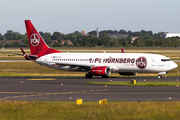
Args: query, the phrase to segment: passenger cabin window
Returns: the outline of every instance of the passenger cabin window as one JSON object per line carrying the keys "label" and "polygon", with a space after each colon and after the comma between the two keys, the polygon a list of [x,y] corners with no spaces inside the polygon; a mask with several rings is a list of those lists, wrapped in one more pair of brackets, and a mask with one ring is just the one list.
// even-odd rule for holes
{"label": "passenger cabin window", "polygon": [[161,59],[161,61],[165,62],[168,61],[172,61],[169,59]]}

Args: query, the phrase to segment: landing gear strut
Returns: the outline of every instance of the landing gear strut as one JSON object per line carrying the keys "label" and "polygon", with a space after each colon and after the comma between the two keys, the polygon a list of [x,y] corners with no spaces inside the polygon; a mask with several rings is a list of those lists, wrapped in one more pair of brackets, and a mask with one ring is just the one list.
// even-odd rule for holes
{"label": "landing gear strut", "polygon": [[91,73],[90,75],[89,73],[85,75],[85,78],[92,78],[93,77]]}
{"label": "landing gear strut", "polygon": [[108,78],[110,76],[102,75],[104,76],[100,76],[103,78]]}
{"label": "landing gear strut", "polygon": [[158,75],[157,78],[160,79],[163,77],[160,75]]}
{"label": "landing gear strut", "polygon": [[158,77],[158,79],[162,78],[161,74],[162,75],[169,73],[167,72],[163,71],[165,72],[159,72],[158,75],[157,79]]}

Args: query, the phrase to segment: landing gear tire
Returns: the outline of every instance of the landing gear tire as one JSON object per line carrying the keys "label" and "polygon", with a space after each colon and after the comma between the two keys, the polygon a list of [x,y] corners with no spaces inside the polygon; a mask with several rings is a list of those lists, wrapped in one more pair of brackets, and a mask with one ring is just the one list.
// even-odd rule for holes
{"label": "landing gear tire", "polygon": [[103,78],[108,78],[110,76],[103,75],[105,76],[100,76]]}
{"label": "landing gear tire", "polygon": [[160,79],[163,77],[160,75],[158,75],[157,78]]}
{"label": "landing gear tire", "polygon": [[86,73],[85,78],[92,78],[92,74],[87,74]]}

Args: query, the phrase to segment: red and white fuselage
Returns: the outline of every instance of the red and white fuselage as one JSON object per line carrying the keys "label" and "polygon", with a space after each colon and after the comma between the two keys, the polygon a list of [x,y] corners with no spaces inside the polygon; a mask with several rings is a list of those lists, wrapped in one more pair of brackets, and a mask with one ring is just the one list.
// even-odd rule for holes
{"label": "red and white fuselage", "polygon": [[[164,56],[155,54],[134,53],[133,53],[53,53],[41,57],[36,60],[36,62],[40,64],[47,65],[51,67],[63,70],[78,70],[78,69],[78,67],[72,67],[73,65],[77,66],[81,65],[82,66],[92,66],[90,67],[99,66],[106,66],[110,68],[115,72],[164,72],[169,71],[177,67],[177,64],[172,61],[168,58]],[[79,70],[80,71],[87,71],[85,70]],[[63,66],[66,65],[69,64],[69,66]]]}
{"label": "red and white fuselage", "polygon": [[159,75],[164,74],[165,74],[169,71],[177,67],[177,64],[172,61],[168,58],[164,56],[155,54],[135,53],[63,53],[61,52],[48,47],[42,38],[36,30],[32,24],[30,20],[25,20],[26,27],[31,53],[32,54],[26,55],[22,48],[22,51],[26,59],[31,60],[38,63],[38,64],[43,65],[57,69],[64,70],[69,70],[82,71],[87,72],[86,77],[91,77],[94,75],[98,75],[104,77],[108,77],[111,73],[112,72],[118,72],[119,74],[126,75],[134,75],[138,72],[143,73],[141,72],[150,73],[159,73]]}

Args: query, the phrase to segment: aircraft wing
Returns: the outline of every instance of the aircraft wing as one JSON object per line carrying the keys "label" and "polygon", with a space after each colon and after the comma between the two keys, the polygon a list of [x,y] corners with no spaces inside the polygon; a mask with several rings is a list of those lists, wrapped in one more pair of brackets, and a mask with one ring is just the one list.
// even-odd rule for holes
{"label": "aircraft wing", "polygon": [[78,67],[90,69],[95,66],[93,65],[82,64],[70,63],[61,63],[57,62],[59,63],[55,63],[56,65],[69,66],[74,67]]}
{"label": "aircraft wing", "polygon": [[[69,67],[73,68],[77,67],[78,69],[89,70],[90,70],[94,67],[100,67],[102,67],[98,65],[98,66],[97,65],[89,64],[84,64],[70,63],[56,62],[53,62],[51,63],[50,64],[57,66],[59,65],[59,67],[63,66],[61,67],[66,66],[71,66]],[[106,67],[109,67],[112,71],[113,69],[113,67],[109,66]],[[104,64],[103,66],[105,66]]]}

